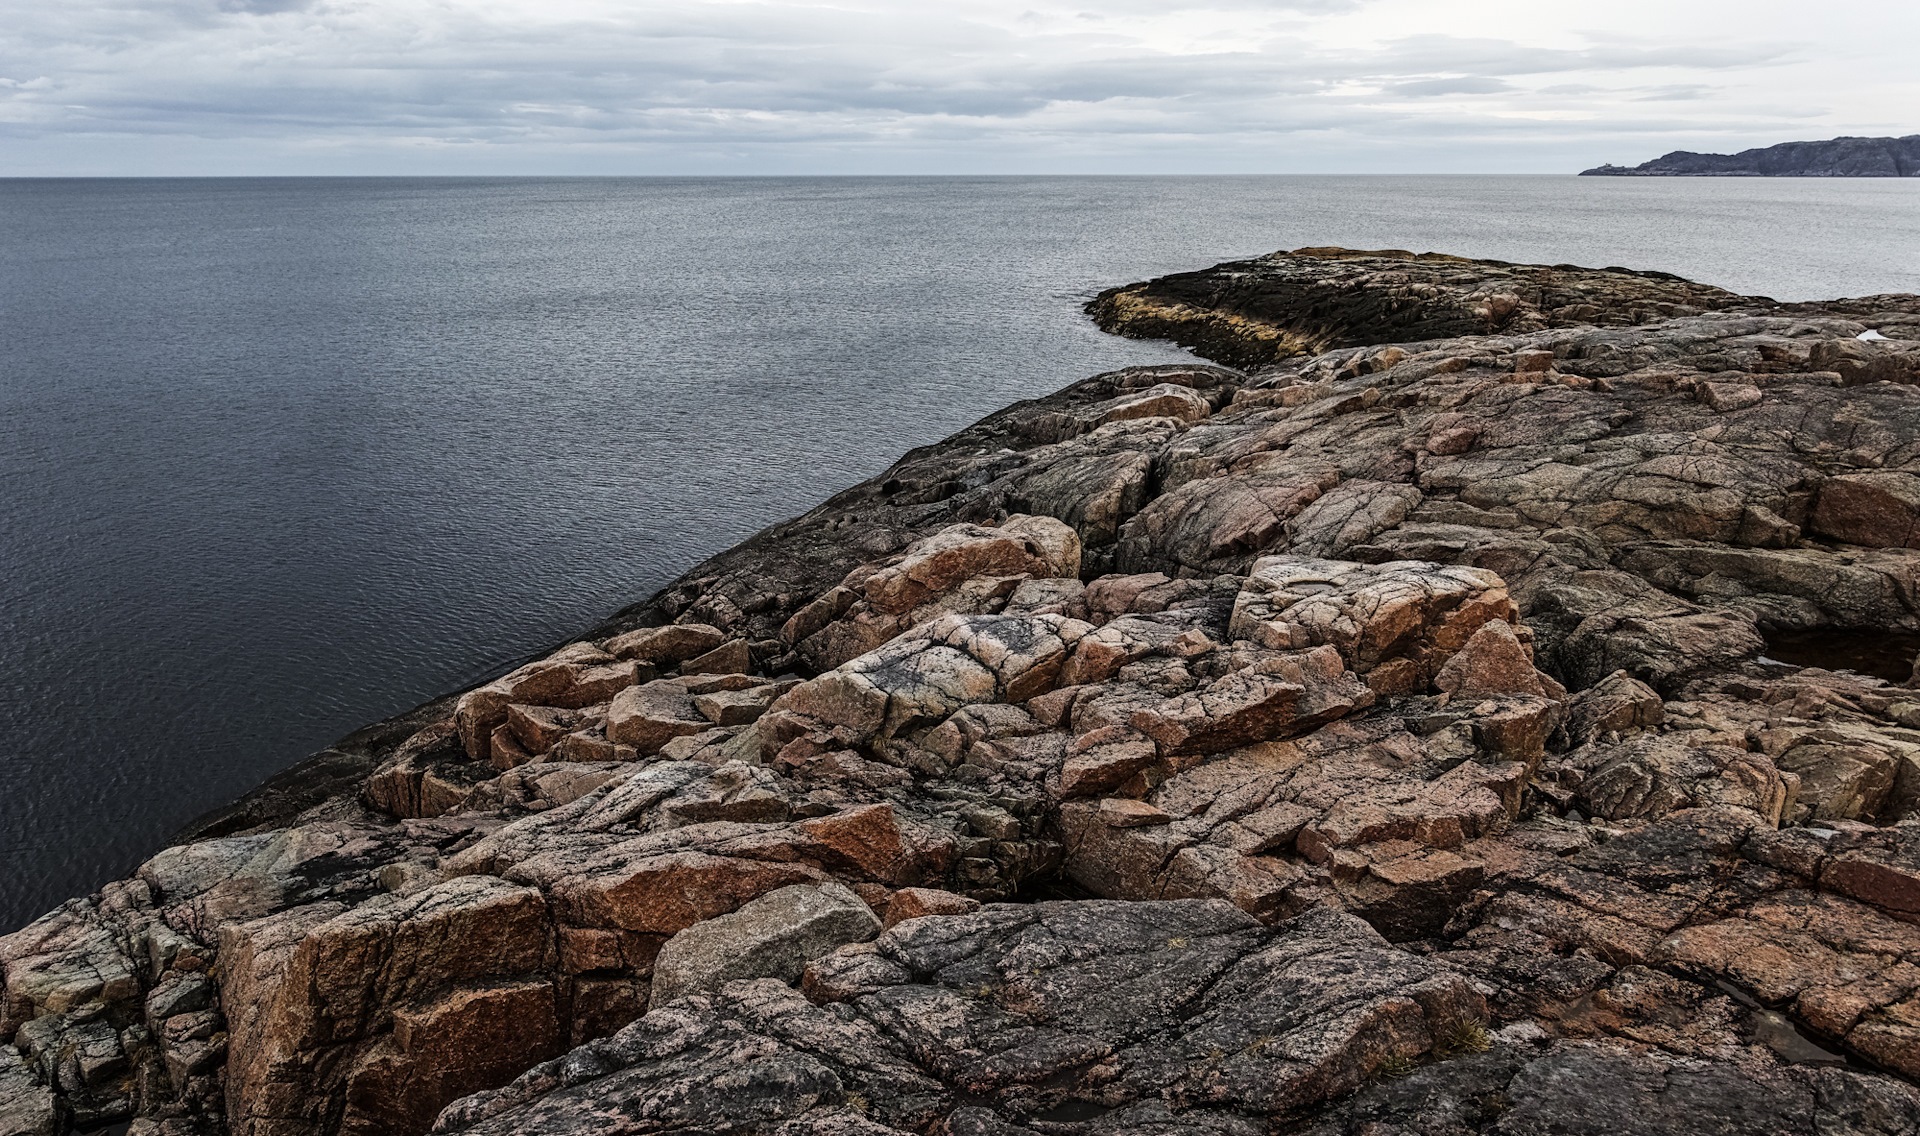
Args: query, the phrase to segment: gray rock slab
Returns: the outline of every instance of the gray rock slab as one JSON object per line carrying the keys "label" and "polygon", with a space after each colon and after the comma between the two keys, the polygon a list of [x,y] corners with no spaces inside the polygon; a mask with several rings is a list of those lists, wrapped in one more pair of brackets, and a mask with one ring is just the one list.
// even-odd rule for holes
{"label": "gray rock slab", "polygon": [[798,979],[808,963],[844,944],[868,940],[881,933],[881,921],[857,895],[842,885],[830,883],[819,886],[795,885],[773,891],[728,914],[699,923],[676,934],[663,946],[653,969],[651,1005],[660,1006],[687,995],[715,991],[725,983],[739,979],[776,978],[790,983]]}

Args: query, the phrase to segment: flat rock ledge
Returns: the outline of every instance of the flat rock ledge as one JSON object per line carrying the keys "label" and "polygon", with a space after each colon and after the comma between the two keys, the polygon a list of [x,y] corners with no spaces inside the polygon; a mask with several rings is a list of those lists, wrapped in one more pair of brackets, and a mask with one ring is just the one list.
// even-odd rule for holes
{"label": "flat rock ledge", "polygon": [[1175,337],[1227,362],[1119,370],[1007,409],[719,556],[583,637],[489,682],[355,734],[203,821],[126,878],[0,939],[0,1136],[53,1136],[131,1120],[133,1136],[421,1136],[426,1133],[1041,1136],[1920,1133],[1920,472],[1920,297],[1783,305],[1650,274],[1315,248],[1113,290],[1093,305],[1111,331]]}

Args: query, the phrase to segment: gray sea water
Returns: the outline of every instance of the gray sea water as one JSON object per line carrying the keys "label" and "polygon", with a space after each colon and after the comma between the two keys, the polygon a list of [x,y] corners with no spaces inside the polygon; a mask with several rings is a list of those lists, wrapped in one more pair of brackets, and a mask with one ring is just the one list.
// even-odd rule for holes
{"label": "gray sea water", "polygon": [[1319,243],[1666,270],[1737,290],[1795,299],[1920,289],[1920,182],[1527,178],[1171,178],[719,180],[567,179],[0,181],[0,931],[132,868],[180,825],[351,729],[472,681],[647,594],[700,559],[1004,405],[1108,368],[1187,357],[1172,346],[1108,338],[1089,326],[1079,305],[1101,287],[1273,250]]}

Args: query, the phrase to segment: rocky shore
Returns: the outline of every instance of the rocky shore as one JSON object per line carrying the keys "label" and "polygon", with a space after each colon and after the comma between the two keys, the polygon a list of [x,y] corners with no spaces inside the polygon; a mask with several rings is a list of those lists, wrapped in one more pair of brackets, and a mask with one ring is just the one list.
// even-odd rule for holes
{"label": "rocky shore", "polygon": [[549,657],[351,737],[210,818],[134,874],[0,939],[0,1136],[47,1136],[134,1118],[135,1136],[718,1133],[782,1136],[1158,1136],[1920,1132],[1920,596],[1920,296],[1783,305],[1653,274],[1317,248],[1110,290],[1089,307],[1110,332],[1177,339],[1219,362],[1105,373],[1000,412],[716,558]]}

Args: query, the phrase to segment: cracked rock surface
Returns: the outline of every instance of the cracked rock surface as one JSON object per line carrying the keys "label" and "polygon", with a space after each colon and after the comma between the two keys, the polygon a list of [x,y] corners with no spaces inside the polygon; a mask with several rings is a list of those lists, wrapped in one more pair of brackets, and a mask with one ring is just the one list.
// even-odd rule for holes
{"label": "cracked rock surface", "polygon": [[1094,310],[1111,331],[1172,336],[1247,370],[1201,364],[1121,370],[1006,409],[696,568],[651,599],[511,673],[355,734],[203,821],[129,877],[0,939],[0,1136],[70,1133],[130,1119],[138,1136],[416,1136],[431,1132],[990,1136],[1102,1134],[1920,1133],[1920,526],[1920,298],[1781,305],[1659,275],[1315,249],[1243,262],[1108,292]]}

